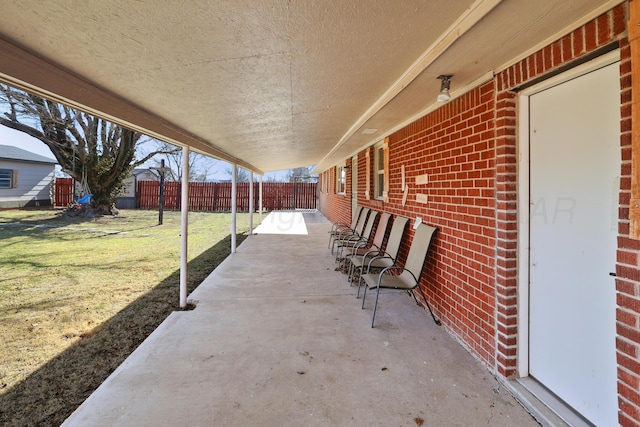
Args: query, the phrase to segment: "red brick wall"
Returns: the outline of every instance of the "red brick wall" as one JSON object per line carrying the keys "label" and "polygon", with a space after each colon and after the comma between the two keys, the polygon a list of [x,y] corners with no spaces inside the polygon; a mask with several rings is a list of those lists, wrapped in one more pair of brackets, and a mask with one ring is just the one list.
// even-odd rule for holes
{"label": "red brick wall", "polygon": [[[490,82],[445,105],[438,110],[391,135],[389,141],[390,158],[389,171],[390,180],[389,201],[366,200],[364,193],[366,186],[366,158],[363,151],[358,158],[358,173],[359,178],[358,204],[414,219],[419,215],[426,223],[439,227],[421,284],[436,315],[484,361],[493,367],[495,350],[495,299],[494,292],[496,229],[495,211],[494,82]],[[409,184],[410,189],[406,205],[402,205],[401,166],[405,165],[405,182]],[[399,257],[403,263],[414,231],[410,227]],[[425,174],[429,175],[429,184],[416,186],[415,177]],[[416,201],[417,193],[428,194],[429,203],[423,204]],[[331,217],[335,212],[324,203],[322,210]],[[370,186],[373,195],[373,177],[371,173]],[[368,160],[373,164],[372,155]]]}
{"label": "red brick wall", "polygon": [[[544,76],[618,39],[621,53],[621,148],[622,154],[617,276],[617,345],[620,422],[623,426],[640,426],[640,242],[629,238],[628,214],[631,180],[631,80],[630,51],[626,37],[626,4],[622,4],[501,72],[491,81],[440,108],[390,136],[390,202],[366,200],[363,194],[366,174],[364,152],[359,155],[360,190],[357,198],[360,204],[412,218],[419,216],[439,229],[421,284],[436,314],[442,317],[443,324],[456,335],[484,362],[502,376],[511,377],[516,374],[518,325],[517,312],[517,122],[516,87]],[[404,163],[410,190],[407,204],[402,207],[401,167]],[[429,175],[429,184],[416,186],[415,175]],[[415,201],[416,193],[428,194],[429,202],[423,205]],[[322,208],[326,214],[336,215],[330,206]],[[404,245],[400,258],[406,255],[408,245]]]}
{"label": "red brick wall", "polygon": [[[368,205],[413,219],[419,216],[427,223],[439,227],[421,284],[436,315],[442,317],[443,323],[458,336],[485,362],[492,364],[495,351],[494,308],[495,304],[493,287],[495,240],[494,90],[492,81],[456,99],[389,137],[390,162],[389,166],[390,186],[388,203],[377,202]],[[405,181],[410,187],[406,204],[402,205],[402,165],[405,165]],[[400,260],[404,262],[413,233],[411,227],[400,253]],[[428,174],[429,184],[416,186],[415,177]],[[429,202],[425,204],[416,201],[416,194],[427,194]]]}
{"label": "red brick wall", "polygon": [[326,182],[319,194],[319,208],[331,222],[342,222],[351,223],[351,170],[347,170],[346,186],[346,190],[345,194],[336,194],[336,168],[334,167],[323,173],[323,182]]}
{"label": "red brick wall", "polygon": [[617,336],[618,384],[620,416],[620,424],[624,426],[640,426],[640,280],[639,262],[640,242],[629,238],[629,206],[631,193],[631,89],[632,91],[630,48],[626,39],[621,41],[621,118],[621,143],[622,155],[620,204],[619,241],[617,257],[617,278],[616,282],[617,296]]}

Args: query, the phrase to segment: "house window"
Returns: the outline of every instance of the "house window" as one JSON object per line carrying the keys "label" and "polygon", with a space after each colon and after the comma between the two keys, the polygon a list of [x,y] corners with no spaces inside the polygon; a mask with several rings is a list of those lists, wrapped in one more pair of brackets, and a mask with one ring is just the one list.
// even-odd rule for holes
{"label": "house window", "polygon": [[385,145],[382,141],[374,145],[374,165],[373,169],[374,187],[374,199],[384,199],[386,195],[385,180]]}
{"label": "house window", "polygon": [[7,189],[14,188],[13,183],[13,179],[14,171],[9,169],[0,169],[0,189]]}
{"label": "house window", "polygon": [[339,194],[345,194],[346,190],[346,168],[343,166],[338,166],[340,167],[336,167],[336,193]]}

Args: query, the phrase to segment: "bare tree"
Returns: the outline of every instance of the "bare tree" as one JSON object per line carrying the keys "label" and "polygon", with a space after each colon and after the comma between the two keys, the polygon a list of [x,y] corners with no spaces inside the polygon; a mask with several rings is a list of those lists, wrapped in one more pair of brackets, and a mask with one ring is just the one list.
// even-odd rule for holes
{"label": "bare tree", "polygon": [[[154,157],[155,166],[160,166],[160,160],[165,159],[165,167],[169,168],[165,176],[168,180],[177,181],[181,181],[183,175],[182,160],[183,153],[182,149],[166,142],[157,141],[156,150],[165,154]],[[206,182],[208,177],[209,171],[205,163],[208,159],[208,157],[196,152],[189,152],[189,181],[194,182]]]}
{"label": "bare tree", "polygon": [[307,166],[305,167],[301,167],[290,169],[288,173],[287,178],[289,182],[308,182],[316,178],[310,174],[313,167]]}
{"label": "bare tree", "polygon": [[136,160],[136,147],[146,139],[143,135],[78,110],[11,87],[0,83],[0,106],[3,110],[0,116],[0,124],[25,133],[43,142],[49,147],[63,171],[87,188],[93,195],[91,203],[97,212],[108,213],[123,185],[123,180],[133,168],[145,162],[159,152],[152,152],[141,158]]}
{"label": "bare tree", "polygon": [[[250,172],[245,169],[238,167],[237,170],[236,177],[236,181],[239,182],[249,182],[250,178]],[[225,170],[225,174],[229,176],[229,179],[233,178],[232,177],[232,168],[230,167],[226,169]]]}

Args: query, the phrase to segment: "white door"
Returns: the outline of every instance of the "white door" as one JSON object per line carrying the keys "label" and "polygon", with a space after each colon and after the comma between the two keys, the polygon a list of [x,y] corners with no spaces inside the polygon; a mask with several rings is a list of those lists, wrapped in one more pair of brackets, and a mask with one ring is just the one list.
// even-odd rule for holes
{"label": "white door", "polygon": [[617,426],[617,412],[615,320],[615,280],[609,273],[615,271],[618,197],[620,160],[620,113],[619,64],[615,63],[536,94],[530,96],[530,242],[529,374],[597,426]]}
{"label": "white door", "polygon": [[357,155],[352,157],[351,169],[352,177],[352,191],[351,195],[352,199],[352,215],[355,214],[358,203],[358,178],[357,174],[358,164],[358,159]]}

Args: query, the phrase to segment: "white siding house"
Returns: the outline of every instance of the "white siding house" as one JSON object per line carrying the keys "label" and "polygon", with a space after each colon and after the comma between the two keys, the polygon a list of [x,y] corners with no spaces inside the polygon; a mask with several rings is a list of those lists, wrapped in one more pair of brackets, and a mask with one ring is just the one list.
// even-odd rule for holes
{"label": "white siding house", "polygon": [[51,206],[51,187],[55,173],[55,160],[50,159],[13,146],[0,145],[0,208],[16,208],[36,206]]}

